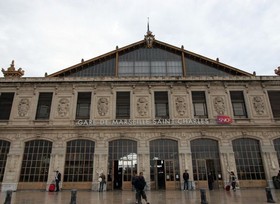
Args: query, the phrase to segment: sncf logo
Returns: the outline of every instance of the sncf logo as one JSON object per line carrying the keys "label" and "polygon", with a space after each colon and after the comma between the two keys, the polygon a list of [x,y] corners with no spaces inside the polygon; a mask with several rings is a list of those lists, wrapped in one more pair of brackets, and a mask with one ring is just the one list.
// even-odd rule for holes
{"label": "sncf logo", "polygon": [[218,117],[217,115],[217,123],[220,124],[231,124],[233,122],[231,117],[223,115],[219,115]]}

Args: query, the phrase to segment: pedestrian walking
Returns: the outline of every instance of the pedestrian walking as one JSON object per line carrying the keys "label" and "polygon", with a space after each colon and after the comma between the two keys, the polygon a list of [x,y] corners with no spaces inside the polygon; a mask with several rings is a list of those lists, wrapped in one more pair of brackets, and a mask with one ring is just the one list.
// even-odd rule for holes
{"label": "pedestrian walking", "polygon": [[233,191],[236,191],[236,181],[237,179],[233,171],[231,171],[230,174],[230,181],[232,188]]}
{"label": "pedestrian walking", "polygon": [[60,191],[59,185],[61,180],[61,174],[57,169],[55,177],[56,191],[55,189],[56,192]]}
{"label": "pedestrian walking", "polygon": [[146,182],[143,176],[143,172],[140,172],[139,175],[135,181],[135,185],[134,183],[136,190],[136,192],[137,204],[142,204],[142,197],[146,202],[148,204],[150,203],[147,201],[147,197],[145,192],[144,189],[146,185]]}
{"label": "pedestrian walking", "polygon": [[188,190],[189,184],[188,185],[189,181],[189,174],[187,170],[185,170],[184,174],[183,172],[184,186],[184,191],[187,190]]}

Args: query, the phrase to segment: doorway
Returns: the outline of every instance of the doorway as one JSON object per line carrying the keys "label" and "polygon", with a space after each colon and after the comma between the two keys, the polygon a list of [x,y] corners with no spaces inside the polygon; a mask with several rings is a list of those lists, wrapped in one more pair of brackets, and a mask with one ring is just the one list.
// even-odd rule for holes
{"label": "doorway", "polygon": [[196,161],[196,165],[194,169],[195,170],[194,175],[194,177],[197,182],[197,187],[200,188],[208,188],[208,184],[209,174],[210,172],[214,181],[213,184],[214,188],[217,188],[218,186],[217,180],[218,176],[217,168],[215,166],[215,161],[212,159],[197,159]]}

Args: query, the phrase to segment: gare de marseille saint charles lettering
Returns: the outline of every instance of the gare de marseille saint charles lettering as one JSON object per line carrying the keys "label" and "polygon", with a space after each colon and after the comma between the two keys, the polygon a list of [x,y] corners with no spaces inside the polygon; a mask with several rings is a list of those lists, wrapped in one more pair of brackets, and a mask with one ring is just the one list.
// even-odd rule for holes
{"label": "gare de marseille saint charles lettering", "polygon": [[[186,118],[188,119],[155,119],[151,120],[131,119],[119,119],[111,120],[107,119],[97,120],[78,120],[76,123],[77,126],[107,126],[105,125],[112,126],[116,125],[119,126],[131,126],[152,125],[205,125],[210,124],[210,119],[206,118],[197,119],[199,118],[192,119]],[[216,123],[221,124],[229,124],[233,121],[232,120],[229,116],[217,116],[216,120]]]}

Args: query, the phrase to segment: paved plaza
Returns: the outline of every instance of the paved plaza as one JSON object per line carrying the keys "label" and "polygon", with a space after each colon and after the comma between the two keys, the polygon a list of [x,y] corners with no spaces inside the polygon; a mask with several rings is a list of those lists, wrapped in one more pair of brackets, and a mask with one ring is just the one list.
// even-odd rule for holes
{"label": "paved plaza", "polygon": [[[210,204],[256,204],[267,203],[266,190],[259,188],[257,189],[242,189],[235,192],[231,191],[229,192],[222,189],[210,191],[206,190],[206,201]],[[76,204],[114,204],[112,203],[120,204],[135,204],[135,195],[133,191],[114,191],[100,192],[102,193],[91,191],[76,191]],[[71,191],[66,190],[57,193],[55,192],[33,191],[21,191],[13,192],[11,203],[14,204],[69,204],[71,200]],[[201,204],[201,194],[199,190],[195,190],[193,191],[147,191],[148,201],[152,204]],[[276,190],[272,189],[271,191],[273,198],[276,203],[280,203],[280,190]],[[0,204],[4,203],[6,196],[6,192],[1,192]]]}

